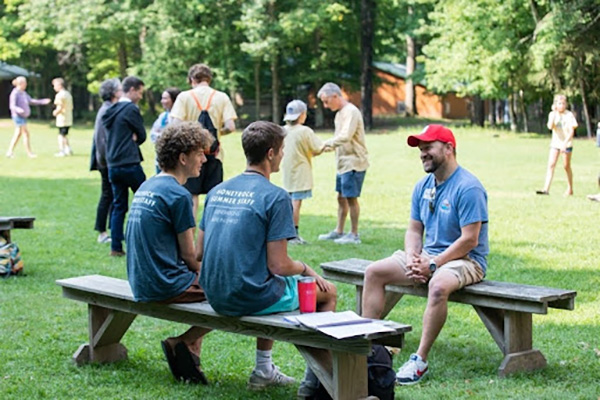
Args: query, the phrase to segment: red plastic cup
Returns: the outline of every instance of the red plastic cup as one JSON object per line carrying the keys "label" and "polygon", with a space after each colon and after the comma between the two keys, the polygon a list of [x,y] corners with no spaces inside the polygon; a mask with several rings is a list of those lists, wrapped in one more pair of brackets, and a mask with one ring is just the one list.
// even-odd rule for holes
{"label": "red plastic cup", "polygon": [[298,279],[299,308],[301,313],[311,313],[316,311],[317,289],[316,285],[316,281],[314,277],[302,277]]}

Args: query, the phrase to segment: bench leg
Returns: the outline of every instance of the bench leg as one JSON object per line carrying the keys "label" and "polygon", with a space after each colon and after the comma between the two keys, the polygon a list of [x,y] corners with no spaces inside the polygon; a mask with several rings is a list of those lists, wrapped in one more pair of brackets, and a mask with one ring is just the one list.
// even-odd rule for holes
{"label": "bench leg", "polygon": [[296,346],[305,359],[308,365],[319,379],[321,383],[334,400],[359,399],[366,398],[368,394],[367,365],[366,356],[362,355],[318,349],[299,345]]}
{"label": "bench leg", "polygon": [[498,372],[501,377],[517,372],[536,370],[544,368],[547,363],[542,353],[538,350],[532,348],[532,314],[521,312],[496,309],[486,307],[474,306],[479,316],[490,333],[505,356],[499,368]]}
{"label": "bench leg", "polygon": [[[400,300],[404,295],[400,293],[385,291],[385,303],[382,314],[379,319],[384,319],[394,307]],[[357,284],[356,289],[356,311],[358,315],[362,315],[362,304],[363,290],[363,286]]]}
{"label": "bench leg", "polygon": [[135,314],[117,311],[94,305],[88,305],[89,335],[89,343],[81,345],[73,356],[73,361],[79,366],[90,362],[107,363],[127,359],[127,349],[119,342],[137,315]]}

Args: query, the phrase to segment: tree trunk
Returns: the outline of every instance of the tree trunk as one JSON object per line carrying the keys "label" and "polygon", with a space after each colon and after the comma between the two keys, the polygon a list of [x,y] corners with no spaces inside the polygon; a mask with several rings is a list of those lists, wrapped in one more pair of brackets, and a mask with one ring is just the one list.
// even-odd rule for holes
{"label": "tree trunk", "polygon": [[126,44],[122,41],[120,41],[118,45],[118,50],[117,48],[118,54],[119,72],[122,80],[124,78],[127,76],[127,69],[128,65],[127,52]]}
{"label": "tree trunk", "polygon": [[278,55],[276,52],[272,57],[271,64],[272,86],[272,122],[278,124],[281,122],[280,105],[279,91],[278,62]]}
{"label": "tree trunk", "polygon": [[496,124],[496,100],[494,99],[490,99],[489,101],[488,114],[488,123],[489,121],[490,126],[494,127]]}
{"label": "tree trunk", "polygon": [[471,112],[471,123],[483,127],[484,125],[485,117],[484,112],[483,101],[479,95],[474,95],[471,100],[470,104]]}
{"label": "tree trunk", "polygon": [[[406,37],[407,50],[406,65],[405,96],[406,116],[414,116],[416,113],[416,100],[414,83],[412,77],[416,67],[416,53],[415,49],[416,47],[414,38],[408,34]],[[413,9],[409,7],[409,11]]]}
{"label": "tree trunk", "polygon": [[[592,126],[587,101],[587,94],[585,88],[585,83],[583,77],[586,74],[582,72],[578,74],[578,78],[580,90],[580,94],[582,99],[583,107],[583,112],[585,120],[587,135],[588,138],[591,139],[593,134],[592,133]],[[580,66],[583,70],[583,57],[580,57]]]}
{"label": "tree trunk", "polygon": [[372,112],[373,72],[372,68],[373,54],[374,21],[375,7],[375,0],[361,0],[361,53],[362,57],[361,62],[361,109],[366,130],[370,130],[372,126]]}
{"label": "tree trunk", "polygon": [[508,105],[510,124],[510,128],[512,132],[517,132],[517,117],[514,106],[514,100],[515,98],[514,93],[510,93],[508,97]]}
{"label": "tree trunk", "polygon": [[255,111],[254,120],[260,120],[261,95],[260,74],[261,62],[260,58],[256,58],[254,64],[254,77],[255,99]]}
{"label": "tree trunk", "polygon": [[[414,37],[407,33],[406,38],[406,52],[407,50],[406,62],[405,97],[406,116],[413,117],[416,112],[416,100],[414,84],[412,77],[416,67],[416,45]],[[413,13],[413,6],[408,6],[408,13],[411,17]]]}
{"label": "tree trunk", "polygon": [[524,95],[523,90],[519,90],[519,99],[520,109],[522,114],[523,124],[523,131],[525,132],[529,132],[528,119],[527,115],[527,111],[524,99]]}
{"label": "tree trunk", "polygon": [[149,109],[150,114],[157,117],[156,104],[154,93],[152,90],[145,90],[144,94],[148,103]]}

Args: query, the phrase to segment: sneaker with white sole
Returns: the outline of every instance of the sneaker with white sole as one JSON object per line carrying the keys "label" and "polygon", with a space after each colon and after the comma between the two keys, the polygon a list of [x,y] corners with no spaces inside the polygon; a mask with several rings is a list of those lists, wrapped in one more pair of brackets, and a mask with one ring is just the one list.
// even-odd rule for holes
{"label": "sneaker with white sole", "polygon": [[110,243],[111,241],[111,237],[105,232],[101,233],[100,233],[97,239],[97,242],[100,243]]}
{"label": "sneaker with white sole", "polygon": [[424,376],[428,373],[428,363],[422,360],[420,356],[416,354],[412,354],[409,359],[398,371],[396,375],[396,380],[397,384],[402,385],[412,385],[417,383],[421,381]]}
{"label": "sneaker with white sole", "polygon": [[334,243],[339,244],[361,244],[360,236],[358,234],[354,234],[350,232],[340,238],[334,240]]}
{"label": "sneaker with white sole", "polygon": [[340,238],[344,236],[344,234],[343,233],[339,233],[335,230],[328,233],[319,235],[318,238],[318,240],[322,241],[329,240],[335,240]]}
{"label": "sneaker with white sole", "polygon": [[295,379],[286,375],[281,372],[277,366],[273,365],[272,373],[270,377],[264,376],[260,371],[254,370],[250,376],[248,383],[248,388],[252,390],[260,390],[265,388],[269,386],[285,386],[290,385],[295,383]]}
{"label": "sneaker with white sole", "polygon": [[299,236],[295,237],[295,238],[288,240],[288,244],[295,245],[304,245],[309,243],[301,237]]}

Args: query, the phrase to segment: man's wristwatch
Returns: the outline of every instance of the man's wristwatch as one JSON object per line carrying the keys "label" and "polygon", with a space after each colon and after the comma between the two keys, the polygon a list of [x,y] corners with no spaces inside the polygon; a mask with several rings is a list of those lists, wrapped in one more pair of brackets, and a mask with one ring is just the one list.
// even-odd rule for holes
{"label": "man's wristwatch", "polygon": [[437,265],[433,258],[430,260],[429,269],[432,275],[437,269]]}

